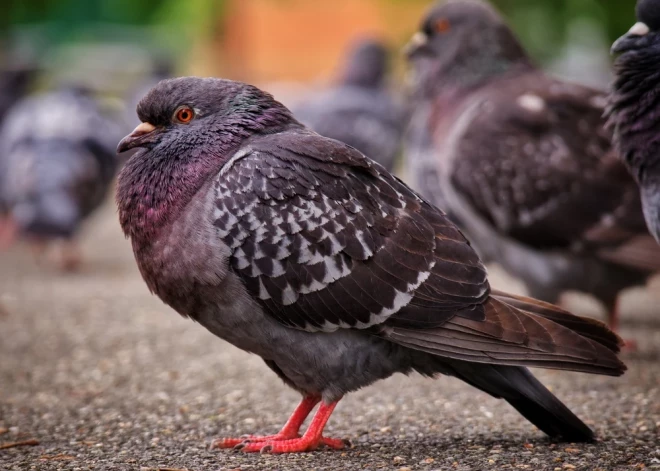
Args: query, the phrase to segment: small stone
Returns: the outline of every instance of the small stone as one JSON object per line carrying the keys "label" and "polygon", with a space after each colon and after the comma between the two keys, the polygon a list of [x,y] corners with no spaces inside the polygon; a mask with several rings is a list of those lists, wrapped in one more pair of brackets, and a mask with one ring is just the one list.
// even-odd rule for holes
{"label": "small stone", "polygon": [[565,448],[564,451],[568,453],[580,453],[581,450],[576,448],[574,448],[568,447],[570,448]]}
{"label": "small stone", "polygon": [[400,464],[405,462],[405,460],[403,457],[399,456],[395,456],[392,460],[394,464]]}
{"label": "small stone", "polygon": [[564,469],[574,469],[577,467],[573,465],[568,463],[565,463],[563,466]]}
{"label": "small stone", "polygon": [[525,442],[524,447],[528,449],[533,449],[534,447],[534,445],[530,443],[526,443]]}
{"label": "small stone", "polygon": [[409,467],[402,467],[397,471],[411,471],[413,470]]}

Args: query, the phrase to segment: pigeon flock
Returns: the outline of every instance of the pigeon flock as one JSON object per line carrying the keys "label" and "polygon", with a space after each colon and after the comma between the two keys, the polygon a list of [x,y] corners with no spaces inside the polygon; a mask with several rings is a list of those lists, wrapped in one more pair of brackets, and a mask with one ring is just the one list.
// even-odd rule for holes
{"label": "pigeon flock", "polygon": [[[507,403],[548,436],[571,442],[593,441],[595,433],[532,375],[529,366],[619,377],[627,368],[618,356],[625,343],[618,335],[620,292],[641,285],[660,270],[660,103],[660,0],[638,0],[636,24],[613,45],[615,81],[607,92],[551,77],[537,66],[501,16],[486,0],[447,0],[431,6],[405,50],[408,78],[405,93],[396,89],[388,67],[388,48],[379,39],[363,38],[351,45],[334,84],[290,109],[254,85],[218,78],[179,77],[160,80],[137,101],[138,126],[121,140],[122,120],[105,111],[93,94],[76,86],[61,86],[43,93],[27,93],[9,72],[0,81],[18,89],[2,98],[7,104],[0,119],[0,251],[22,238],[37,249],[54,241],[67,244],[61,267],[70,271],[82,263],[74,242],[84,220],[103,202],[116,177],[115,194],[120,226],[131,243],[138,268],[150,291],[184,317],[190,318],[230,344],[261,357],[268,367],[303,398],[279,434],[216,439],[212,447],[254,452],[288,453],[349,447],[348,441],[323,435],[324,428],[342,396],[397,373],[452,376]],[[608,324],[558,308],[566,291],[586,292],[602,302],[608,314]],[[484,263],[496,263],[526,284],[530,298],[491,289]],[[301,434],[302,424],[318,405],[307,429]],[[172,75],[169,62],[158,78]]]}

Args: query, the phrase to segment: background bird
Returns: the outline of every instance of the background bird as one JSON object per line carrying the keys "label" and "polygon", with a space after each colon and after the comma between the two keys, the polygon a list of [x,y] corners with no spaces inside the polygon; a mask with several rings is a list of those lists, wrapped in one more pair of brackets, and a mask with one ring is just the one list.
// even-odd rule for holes
{"label": "background bird", "polygon": [[[39,247],[45,242],[55,239],[71,242],[84,219],[101,204],[113,179],[117,167],[114,149],[118,128],[113,121],[104,116],[94,100],[82,90],[73,87],[27,98],[16,105],[7,116],[0,134],[0,198],[9,215],[11,229],[5,231],[4,246],[9,245],[15,236],[24,236]],[[64,244],[63,268],[74,268],[80,261],[74,244]]]}
{"label": "background bird", "polygon": [[660,69],[657,65],[660,57],[660,0],[644,0],[638,2],[636,11],[639,22],[632,27],[629,32],[616,41],[612,48],[613,53],[620,54],[614,65],[616,77],[610,97],[610,105],[608,109],[609,123],[613,128],[617,150],[640,187],[644,212],[649,229],[660,243],[660,142],[658,128],[660,112],[655,98],[660,84]]}
{"label": "background bird", "polygon": [[[322,431],[338,401],[345,394],[396,373],[448,374],[506,401],[547,434],[573,441],[591,440],[594,433],[530,374],[526,365],[619,376],[626,368],[616,357],[621,340],[598,321],[580,318],[545,303],[491,291],[484,266],[463,236],[439,209],[431,206],[381,166],[351,147],[307,130],[272,96],[250,85],[226,80],[189,77],[163,81],[143,98],[136,109],[142,123],[119,143],[118,152],[142,148],[127,161],[118,178],[117,201],[121,226],[131,241],[138,266],[150,290],[182,315],[194,319],[215,334],[242,349],[260,355],[274,372],[304,397],[282,432],[273,436],[218,440],[216,447],[239,446],[245,451],[298,452],[324,445],[342,449],[343,441],[322,437]],[[319,408],[304,436],[297,434],[303,420],[319,402]]]}
{"label": "background bird", "polygon": [[340,77],[335,85],[293,108],[296,118],[320,134],[346,143],[356,148],[391,171],[401,148],[401,139],[405,128],[406,114],[403,106],[391,91],[387,90],[388,51],[383,43],[375,39],[363,39],[354,43],[349,50]]}
{"label": "background bird", "polygon": [[12,65],[8,64],[0,68],[0,124],[6,114],[16,102],[23,98],[30,88],[34,77],[36,73],[36,67],[31,64],[18,64]]}
{"label": "background bird", "polygon": [[409,164],[412,181],[424,195],[446,206],[485,260],[496,261],[527,284],[532,296],[555,303],[564,290],[577,290],[593,294],[605,304],[612,328],[617,325],[617,296],[623,288],[642,283],[654,272],[660,270],[660,251],[645,227],[638,190],[612,147],[611,134],[604,126],[605,93],[551,78],[537,68],[494,8],[481,1],[452,1],[435,6],[428,14],[407,49],[412,71],[414,111],[411,129],[413,135],[432,136],[432,152],[415,153],[421,160]]}
{"label": "background bird", "polygon": [[[5,116],[15,103],[25,96],[32,83],[32,80],[37,69],[31,65],[25,64],[16,64],[12,65],[6,64],[0,70],[0,125],[1,127]],[[8,218],[8,209],[0,197],[0,247],[7,245],[12,232],[12,225]],[[0,178],[0,194],[2,194],[2,178]]]}

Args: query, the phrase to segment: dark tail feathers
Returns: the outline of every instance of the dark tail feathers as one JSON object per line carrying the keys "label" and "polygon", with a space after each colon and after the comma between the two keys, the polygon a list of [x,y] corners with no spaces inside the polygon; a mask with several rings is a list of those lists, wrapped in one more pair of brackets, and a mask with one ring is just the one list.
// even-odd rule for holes
{"label": "dark tail feathers", "polygon": [[558,437],[571,442],[588,442],[594,439],[594,432],[585,424],[533,376],[527,368],[512,366],[476,364],[464,362],[454,362],[452,367],[457,377],[465,381],[471,385],[495,397],[504,399],[528,420],[545,433],[552,437]]}

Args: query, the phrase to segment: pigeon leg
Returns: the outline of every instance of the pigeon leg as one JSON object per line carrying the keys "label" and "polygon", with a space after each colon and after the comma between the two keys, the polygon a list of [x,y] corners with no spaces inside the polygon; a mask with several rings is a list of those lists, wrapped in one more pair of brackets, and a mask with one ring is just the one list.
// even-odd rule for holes
{"label": "pigeon leg", "polygon": [[328,404],[322,402],[309,427],[303,436],[299,438],[281,440],[271,440],[264,442],[250,442],[244,445],[240,445],[236,448],[246,452],[277,453],[291,453],[311,451],[316,449],[322,444],[334,449],[344,449],[348,444],[347,442],[339,439],[331,439],[322,436],[322,432],[338,401]]}
{"label": "pigeon leg", "polygon": [[608,325],[611,330],[618,333],[620,325],[620,306],[619,299],[617,298],[609,314],[608,319]]}
{"label": "pigeon leg", "polygon": [[11,217],[4,217],[0,216],[0,250],[5,250],[9,248],[13,243],[15,239],[18,232],[18,226]]}
{"label": "pigeon leg", "polygon": [[61,242],[60,251],[60,266],[63,272],[73,272],[78,271],[82,263],[82,256],[78,244],[72,240],[65,240]]}
{"label": "pigeon leg", "polygon": [[[608,325],[613,332],[619,333],[620,325],[620,302],[618,297],[611,310],[608,317]],[[633,352],[637,351],[637,342],[633,339],[624,339],[624,345],[623,350],[629,352]]]}
{"label": "pigeon leg", "polygon": [[285,440],[298,438],[300,428],[305,420],[313,409],[321,400],[319,396],[305,396],[296,408],[282,429],[276,435],[260,436],[247,435],[240,438],[223,438],[212,441],[211,448],[231,448],[249,443],[255,443],[276,440]]}

